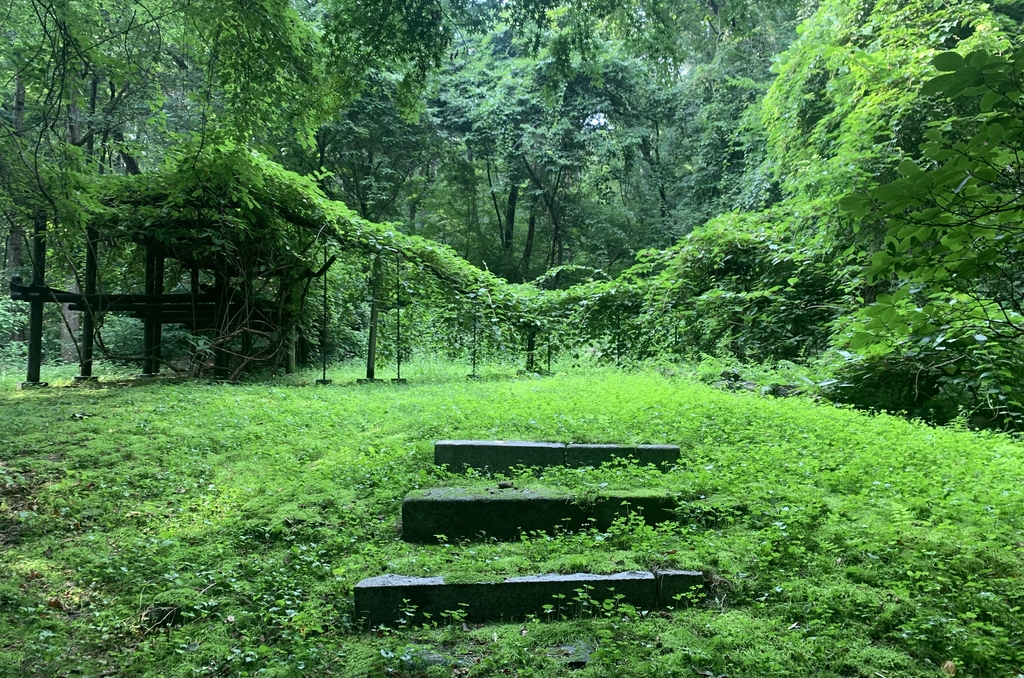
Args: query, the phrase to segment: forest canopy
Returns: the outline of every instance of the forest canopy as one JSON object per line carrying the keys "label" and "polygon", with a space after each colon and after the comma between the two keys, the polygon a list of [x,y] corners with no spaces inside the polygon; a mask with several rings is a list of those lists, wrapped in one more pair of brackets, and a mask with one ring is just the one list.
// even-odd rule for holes
{"label": "forest canopy", "polygon": [[[1024,416],[1020,250],[1021,8],[1017,2],[683,0],[679,2],[383,2],[7,0],[0,12],[0,188],[5,282],[32,277],[32,235],[45,232],[46,279],[52,288],[85,290],[86,252],[98,248],[100,292],[128,294],[141,283],[150,246],[177,257],[159,281],[165,291],[195,289],[227,284],[257,296],[277,324],[254,334],[260,362],[276,366],[290,332],[298,331],[335,360],[364,354],[372,302],[395,308],[410,300],[409,321],[420,327],[407,350],[455,354],[484,323],[488,351],[543,339],[550,347],[582,347],[614,360],[715,356],[750,362],[794,361],[829,374],[815,386],[826,397],[943,420],[968,412],[989,426],[1016,426]],[[53,304],[44,319],[46,359],[77,360],[78,313]],[[23,359],[28,314],[23,303],[0,303],[0,355],[9,362]],[[113,313],[98,319],[95,331],[107,358],[133,360],[129,325]],[[185,331],[177,340],[195,355],[218,340]],[[322,278],[325,301],[313,303],[310,285]],[[373,276],[396,283],[371,292]]]}

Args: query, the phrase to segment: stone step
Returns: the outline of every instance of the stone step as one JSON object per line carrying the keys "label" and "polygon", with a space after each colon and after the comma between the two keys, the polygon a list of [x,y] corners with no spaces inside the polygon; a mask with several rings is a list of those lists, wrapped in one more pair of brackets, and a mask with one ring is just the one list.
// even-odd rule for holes
{"label": "stone step", "polygon": [[566,446],[566,466],[573,467],[597,466],[620,459],[634,458],[639,465],[647,465],[656,466],[663,471],[667,471],[680,460],[680,447],[673,445],[625,445],[603,444],[571,444]]}
{"label": "stone step", "polygon": [[506,473],[516,465],[545,467],[563,465],[573,467],[594,466],[620,459],[634,458],[640,465],[654,465],[666,471],[679,460],[680,452],[679,446],[666,445],[571,444],[518,441],[438,440],[434,448],[434,463],[438,466],[447,465],[450,471],[460,473],[472,468],[491,473]]}
{"label": "stone step", "polygon": [[413,491],[405,499],[402,506],[402,538],[408,542],[436,542],[438,534],[450,539],[495,539],[505,541],[518,539],[522,532],[539,531],[550,533],[557,528],[577,530],[587,526],[606,531],[615,519],[630,512],[639,513],[649,525],[676,519],[677,498],[664,492],[636,491],[613,491],[583,500],[570,492],[541,487],[534,488],[496,487],[444,487]]}
{"label": "stone step", "polygon": [[441,613],[454,612],[451,621],[519,621],[531,615],[546,617],[580,616],[595,612],[594,606],[584,606],[581,597],[599,604],[621,595],[619,603],[631,605],[639,610],[651,610],[660,607],[686,605],[689,597],[703,592],[704,580],[701,571],[663,570],[658,572],[634,571],[605,575],[583,574],[549,574],[508,578],[497,582],[475,583],[446,583],[444,577],[413,577],[391,574],[361,580],[354,588],[356,617],[371,626],[422,623],[426,621],[447,622]]}

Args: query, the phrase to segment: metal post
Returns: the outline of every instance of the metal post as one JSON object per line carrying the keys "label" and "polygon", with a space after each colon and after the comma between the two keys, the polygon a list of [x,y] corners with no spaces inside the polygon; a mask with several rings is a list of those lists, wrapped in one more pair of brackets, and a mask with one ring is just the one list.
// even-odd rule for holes
{"label": "metal post", "polygon": [[360,383],[374,383],[375,379],[375,369],[379,310],[378,303],[381,269],[380,256],[375,256],[371,265],[371,271],[370,286],[371,290],[369,331],[366,373],[366,378],[362,380],[356,380]]}
{"label": "metal post", "polygon": [[[75,381],[95,381],[96,377],[92,375],[94,344],[95,322],[95,314],[97,310],[92,304],[88,304],[87,309],[83,311],[81,326],[81,341],[80,374],[75,377]],[[88,227],[86,233],[85,291],[86,295],[95,294],[97,290],[97,233],[92,227]]]}
{"label": "metal post", "polygon": [[526,363],[525,372],[534,372],[536,369],[535,352],[536,354],[536,339],[535,330],[529,330],[527,335],[526,358]]}
{"label": "metal post", "polygon": [[616,347],[616,365],[622,365],[623,349],[622,332],[623,314],[622,310],[620,308],[617,314],[617,317],[615,341]]}
{"label": "metal post", "polygon": [[[144,322],[143,345],[143,363],[142,372],[139,376],[144,378],[153,377],[155,370],[154,348],[155,344],[153,328],[154,317],[152,311],[145,315]],[[156,280],[156,254],[153,246],[148,246],[145,253],[145,291],[147,295],[155,294]]]}
{"label": "metal post", "polygon": [[[27,374],[26,381],[21,384],[21,388],[43,387],[49,384],[40,381],[43,315],[44,300],[42,296],[34,297],[30,300],[29,338]],[[38,288],[45,286],[45,240],[46,220],[42,214],[37,213],[34,219],[32,243],[32,286]]]}
{"label": "metal post", "polygon": [[478,340],[478,320],[474,313],[473,320],[473,340],[472,351],[472,373],[468,376],[474,380],[478,377],[477,372],[477,362]]}
{"label": "metal post", "polygon": [[396,361],[397,373],[396,378],[392,380],[395,383],[403,383],[406,381],[401,378],[401,281],[401,252],[398,252],[396,258],[396,356]]}
{"label": "metal post", "polygon": [[322,309],[323,313],[320,342],[320,348],[322,363],[322,378],[315,382],[319,385],[329,385],[333,381],[326,378],[327,346],[328,316],[327,277],[327,248],[325,243],[323,256],[324,260],[323,283],[323,300]]}
{"label": "metal post", "polygon": [[292,327],[287,344],[287,349],[285,371],[286,374],[291,374],[295,372],[296,366],[297,332],[297,327]]}

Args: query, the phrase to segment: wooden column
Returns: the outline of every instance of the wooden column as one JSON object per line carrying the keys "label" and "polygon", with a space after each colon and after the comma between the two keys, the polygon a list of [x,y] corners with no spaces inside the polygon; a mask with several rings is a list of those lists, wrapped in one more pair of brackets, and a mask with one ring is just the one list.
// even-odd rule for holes
{"label": "wooden column", "polygon": [[[43,315],[43,310],[45,302],[41,297],[33,297],[30,301],[30,313],[29,326],[27,379],[21,386],[46,386],[47,384],[40,381]],[[40,287],[45,286],[45,241],[46,219],[42,214],[37,214],[34,219],[31,256],[32,260],[32,285]]]}
{"label": "wooden column", "polygon": [[[161,368],[162,352],[162,336],[163,314],[162,304],[154,312],[153,335],[154,374],[159,373]],[[156,252],[155,271],[155,278],[154,293],[160,295],[164,294],[165,260],[165,252],[161,249]]]}

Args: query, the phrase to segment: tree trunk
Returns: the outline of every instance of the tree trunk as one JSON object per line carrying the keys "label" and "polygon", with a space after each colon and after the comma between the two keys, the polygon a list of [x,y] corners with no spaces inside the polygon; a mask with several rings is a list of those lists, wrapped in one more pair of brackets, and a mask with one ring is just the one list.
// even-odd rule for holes
{"label": "tree trunk", "polygon": [[[26,241],[26,235],[19,219],[15,213],[8,235],[6,250],[7,254],[5,264],[7,273],[13,277],[17,275],[25,277],[24,266],[24,257]],[[15,77],[15,96],[12,119],[13,132],[20,137],[23,127],[26,93],[24,82],[20,77]],[[12,332],[10,338],[15,341],[24,341],[26,337],[23,327]]]}
{"label": "tree trunk", "polygon": [[518,184],[513,184],[510,190],[507,203],[504,227],[502,238],[502,247],[506,255],[510,255],[513,247],[514,224],[519,193],[519,188]]}
{"label": "tree trunk", "polygon": [[557,199],[557,193],[562,180],[562,169],[560,168],[555,178],[552,190],[550,192],[529,163],[524,155],[522,159],[533,183],[540,192],[543,201],[548,211],[552,224],[552,235],[551,248],[549,256],[549,268],[562,265],[564,258],[564,238],[559,205]]}
{"label": "tree trunk", "polygon": [[528,220],[528,229],[522,258],[521,269],[521,280],[525,280],[529,279],[529,275],[530,261],[532,254],[534,243],[536,228],[536,217],[532,210]]}
{"label": "tree trunk", "polygon": [[24,117],[26,93],[24,82],[20,76],[15,76],[15,99],[13,108],[12,123],[15,133],[20,134],[22,130]]}
{"label": "tree trunk", "polygon": [[89,108],[89,131],[86,143],[86,153],[90,160],[94,158],[95,150],[95,127],[96,111],[98,99],[98,92],[99,80],[98,76],[93,75],[90,85]]}
{"label": "tree trunk", "polygon": [[490,161],[488,158],[485,165],[487,172],[488,186],[497,222],[498,228],[499,241],[503,244],[504,240],[504,228],[502,216],[494,186],[492,180],[490,165]]}
{"label": "tree trunk", "polygon": [[124,143],[124,137],[122,131],[115,131],[113,134],[114,141],[118,143],[118,152],[121,159],[124,164],[126,174],[131,175],[136,175],[141,174],[141,169],[137,161],[133,156],[126,152],[122,144]]}

